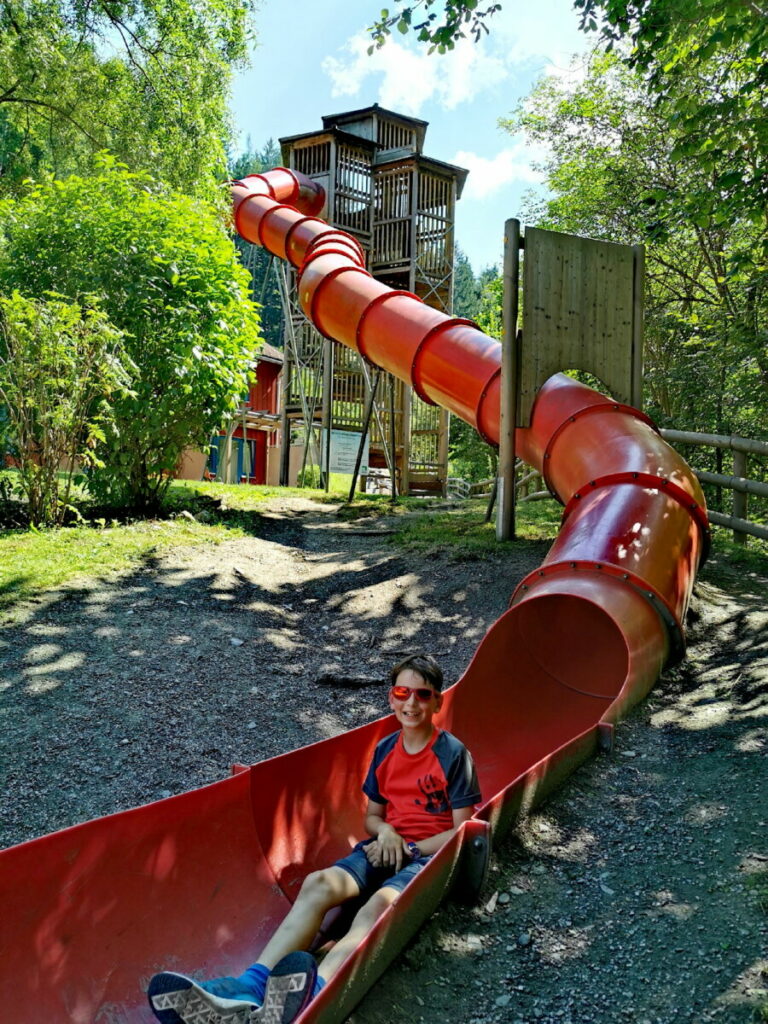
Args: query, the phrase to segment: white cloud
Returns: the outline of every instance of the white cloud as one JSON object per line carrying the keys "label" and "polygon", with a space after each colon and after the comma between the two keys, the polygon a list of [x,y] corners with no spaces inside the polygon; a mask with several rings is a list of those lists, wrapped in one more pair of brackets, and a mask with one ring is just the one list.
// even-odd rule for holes
{"label": "white cloud", "polygon": [[427,55],[426,49],[412,50],[395,40],[390,40],[386,46],[369,56],[367,52],[370,40],[363,32],[346,41],[341,57],[327,56],[322,63],[322,69],[332,80],[332,96],[356,96],[361,93],[369,76],[381,77],[377,99],[382,106],[416,116],[427,102],[433,101],[446,110],[453,110],[461,104],[472,102],[479,94],[503,81],[509,75],[503,60],[486,52],[482,45],[475,45],[468,41],[460,42],[453,51],[444,55]]}
{"label": "white cloud", "polygon": [[519,183],[533,185],[543,182],[543,175],[532,166],[543,158],[544,150],[537,146],[528,146],[519,142],[503,149],[491,158],[484,157],[472,152],[464,151],[457,152],[450,162],[469,169],[469,173],[462,198],[481,200],[488,199],[511,183]]}

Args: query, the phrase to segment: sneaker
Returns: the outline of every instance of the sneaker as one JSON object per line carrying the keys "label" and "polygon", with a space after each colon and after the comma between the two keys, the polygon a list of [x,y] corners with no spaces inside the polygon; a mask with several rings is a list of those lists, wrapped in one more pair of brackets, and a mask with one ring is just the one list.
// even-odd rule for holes
{"label": "sneaker", "polygon": [[313,957],[306,952],[294,952],[280,960],[272,970],[267,983],[264,1002],[258,1017],[253,1018],[255,1024],[291,1024],[301,1013],[312,998],[317,974],[317,967]]}
{"label": "sneaker", "polygon": [[222,978],[199,982],[175,972],[162,972],[151,979],[147,992],[151,1009],[160,1024],[257,1024],[261,1021],[260,1012],[254,993],[235,978]]}

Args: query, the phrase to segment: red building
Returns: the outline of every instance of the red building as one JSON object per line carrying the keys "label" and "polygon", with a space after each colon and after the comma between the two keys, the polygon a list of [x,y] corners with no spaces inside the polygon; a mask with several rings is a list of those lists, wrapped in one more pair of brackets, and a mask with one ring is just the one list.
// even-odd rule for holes
{"label": "red building", "polygon": [[[211,439],[211,450],[207,457],[202,452],[185,452],[177,476],[188,479],[214,478],[229,483],[264,484],[277,481],[277,462],[280,456],[277,441],[280,416],[280,380],[283,363],[283,353],[278,349],[265,343],[259,354],[255,374],[240,410],[227,427]],[[274,472],[270,473],[271,464],[270,449],[274,452]]]}

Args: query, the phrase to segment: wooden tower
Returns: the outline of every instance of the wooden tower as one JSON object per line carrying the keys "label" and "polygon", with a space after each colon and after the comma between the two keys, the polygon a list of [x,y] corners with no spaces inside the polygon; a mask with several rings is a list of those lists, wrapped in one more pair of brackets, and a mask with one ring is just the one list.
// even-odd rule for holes
{"label": "wooden tower", "polygon": [[[365,251],[370,274],[394,288],[411,291],[437,310],[453,312],[454,211],[468,171],[423,155],[427,122],[374,106],[323,118],[323,129],[280,139],[284,164],[317,180],[326,189],[326,206],[321,215],[335,226],[355,236]],[[294,273],[286,275],[290,315],[285,329],[291,333],[296,359],[291,367],[286,366],[284,439],[293,427],[321,421],[326,428],[361,432],[371,377],[358,355],[344,346],[325,341],[305,318],[297,303]],[[392,450],[399,493],[443,492],[447,475],[448,413],[421,401],[406,384],[387,375],[386,386],[379,386],[376,412],[371,425],[369,466],[385,467]]]}

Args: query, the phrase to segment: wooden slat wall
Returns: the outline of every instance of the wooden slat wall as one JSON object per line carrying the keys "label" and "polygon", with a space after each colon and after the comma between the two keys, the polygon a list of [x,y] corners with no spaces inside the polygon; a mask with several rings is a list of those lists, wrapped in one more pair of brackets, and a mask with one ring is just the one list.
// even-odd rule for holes
{"label": "wooden slat wall", "polygon": [[390,266],[409,263],[411,258],[410,224],[412,199],[411,190],[411,181],[412,173],[410,168],[398,167],[376,175],[374,186],[374,231],[372,261],[374,267]]}
{"label": "wooden slat wall", "polygon": [[359,237],[365,248],[369,248],[372,234],[372,205],[373,201],[371,156],[369,152],[341,143],[337,148],[335,187],[335,214],[333,220],[335,225],[353,233]]}
{"label": "wooden slat wall", "polygon": [[330,163],[330,153],[331,147],[330,140],[322,140],[304,146],[296,145],[293,151],[293,165],[295,169],[309,176],[317,174],[323,174],[328,172]]}
{"label": "wooden slat wall", "polygon": [[377,142],[384,151],[415,145],[415,131],[399,124],[379,117],[377,125]]}
{"label": "wooden slat wall", "polygon": [[633,403],[633,368],[639,358],[640,333],[635,322],[639,308],[635,293],[635,261],[638,255],[632,247],[526,227],[523,267],[523,340],[526,356],[522,363],[518,425],[527,426],[537,390],[553,373],[567,369],[581,369],[597,375],[619,401]]}
{"label": "wooden slat wall", "polygon": [[421,172],[419,176],[417,224],[417,259],[423,272],[430,275],[443,276],[450,265],[447,256],[446,236],[449,223],[449,204],[451,192],[450,180]]}

